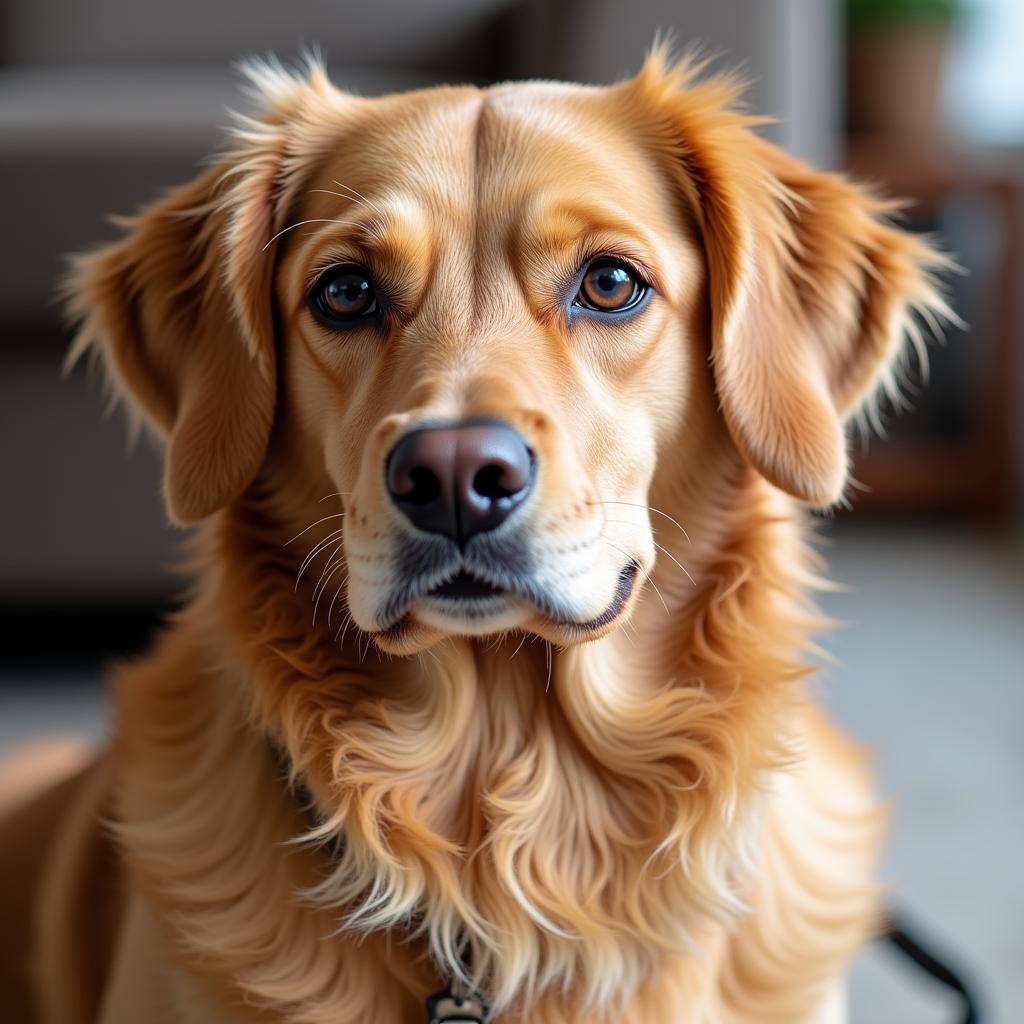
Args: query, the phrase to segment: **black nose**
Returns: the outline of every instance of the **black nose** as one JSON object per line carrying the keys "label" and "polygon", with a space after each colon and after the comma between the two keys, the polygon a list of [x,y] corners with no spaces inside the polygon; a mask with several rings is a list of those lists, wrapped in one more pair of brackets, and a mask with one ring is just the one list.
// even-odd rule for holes
{"label": "black nose", "polygon": [[400,439],[389,456],[386,472],[387,487],[394,503],[414,526],[423,531],[444,534],[462,545],[475,534],[495,529],[527,498],[533,485],[533,457],[523,438],[510,426],[497,422],[469,421],[414,430]]}

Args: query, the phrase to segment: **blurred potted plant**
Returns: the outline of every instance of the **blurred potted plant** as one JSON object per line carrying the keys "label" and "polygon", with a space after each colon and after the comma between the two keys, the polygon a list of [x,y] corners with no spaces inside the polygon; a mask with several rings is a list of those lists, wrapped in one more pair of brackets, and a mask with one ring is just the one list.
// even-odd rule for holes
{"label": "blurred potted plant", "polygon": [[845,0],[848,32],[848,108],[851,132],[855,134],[894,136],[923,143],[936,142],[939,134],[938,96],[945,53],[954,23],[961,12],[961,0]]}

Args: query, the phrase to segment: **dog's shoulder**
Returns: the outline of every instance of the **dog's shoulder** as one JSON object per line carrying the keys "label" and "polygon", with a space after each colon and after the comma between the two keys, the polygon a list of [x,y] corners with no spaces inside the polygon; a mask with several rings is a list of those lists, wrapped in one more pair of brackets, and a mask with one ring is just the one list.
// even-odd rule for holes
{"label": "dog's shoulder", "polygon": [[[0,916],[5,923],[0,968],[0,1001],[13,1020],[28,1022],[58,1013],[59,1019],[92,1019],[97,1011],[123,908],[120,864],[107,827],[111,794],[109,754],[93,752],[74,742],[58,741],[27,748],[0,763],[0,789],[4,794],[4,806],[0,810]],[[32,998],[33,985],[43,1005]]]}

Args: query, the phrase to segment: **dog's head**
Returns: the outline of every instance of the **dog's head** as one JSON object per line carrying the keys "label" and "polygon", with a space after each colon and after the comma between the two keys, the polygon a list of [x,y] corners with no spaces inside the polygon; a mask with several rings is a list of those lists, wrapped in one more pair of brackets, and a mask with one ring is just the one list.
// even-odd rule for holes
{"label": "dog's head", "polygon": [[[561,644],[595,637],[624,621],[656,559],[649,510],[659,495],[710,493],[726,478],[752,470],[806,504],[826,506],[840,498],[848,474],[843,424],[892,372],[913,306],[940,306],[928,279],[936,254],[883,219],[889,207],[836,175],[816,173],[759,139],[731,105],[736,89],[722,79],[701,84],[656,54],[636,79],[606,89],[543,83],[438,89],[371,100],[341,94],[316,70],[302,78],[260,70],[266,112],[242,125],[222,164],[134,217],[124,240],[79,262],[74,281],[76,309],[86,320],[78,348],[98,340],[116,385],[167,440],[166,497],[172,519],[194,523],[237,499],[256,482],[283,521],[305,525],[334,511],[319,501],[335,494],[344,511],[327,520],[348,572],[347,602],[355,623],[391,652],[411,652],[441,637],[523,630]],[[670,512],[686,521],[681,499],[670,498]]]}

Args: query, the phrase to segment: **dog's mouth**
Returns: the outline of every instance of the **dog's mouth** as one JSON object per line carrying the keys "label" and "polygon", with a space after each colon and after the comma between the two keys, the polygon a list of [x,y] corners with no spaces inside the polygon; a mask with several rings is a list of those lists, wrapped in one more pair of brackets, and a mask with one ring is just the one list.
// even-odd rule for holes
{"label": "dog's mouth", "polygon": [[427,597],[451,599],[477,599],[506,596],[508,591],[462,568],[456,575],[427,591]]}
{"label": "dog's mouth", "polygon": [[[610,602],[602,612],[592,618],[581,620],[548,599],[547,595],[528,581],[516,578],[498,583],[462,565],[453,575],[416,591],[415,585],[404,595],[400,605],[392,605],[387,625],[373,634],[383,648],[392,652],[401,651],[417,634],[417,621],[429,628],[451,629],[454,624],[474,635],[502,632],[521,624],[523,602],[532,607],[535,626],[540,625],[542,635],[565,642],[574,642],[595,637],[613,625],[623,612],[642,574],[641,565],[633,559],[621,568]],[[419,599],[426,599],[427,604],[415,611]]]}

